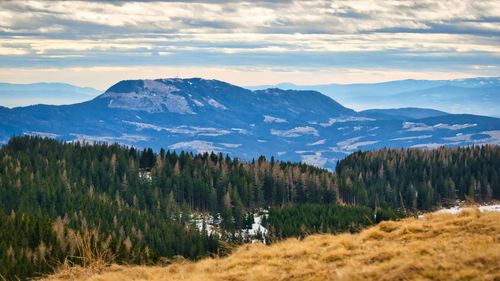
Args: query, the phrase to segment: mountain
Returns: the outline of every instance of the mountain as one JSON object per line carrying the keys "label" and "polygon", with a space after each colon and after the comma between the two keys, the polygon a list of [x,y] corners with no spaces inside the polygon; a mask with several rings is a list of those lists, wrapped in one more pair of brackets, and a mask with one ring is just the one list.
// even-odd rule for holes
{"label": "mountain", "polygon": [[0,83],[0,105],[7,107],[15,107],[32,105],[37,104],[71,104],[79,102],[88,101],[103,92],[89,87],[80,87],[62,83],[45,83],[23,84],[18,84]]}
{"label": "mountain", "polygon": [[357,112],[316,91],[306,90],[285,90],[274,88],[253,91],[220,81],[194,78],[184,79],[131,80],[117,83],[101,95],[89,101],[70,105],[39,105],[0,110],[0,142],[4,143],[13,135],[31,134],[58,138],[67,141],[112,142],[139,147],[151,147],[157,151],[161,148],[199,152],[212,151],[227,153],[235,157],[250,160],[261,155],[273,156],[286,161],[299,161],[333,170],[338,160],[355,151],[387,147],[433,147],[496,143],[500,143],[500,119],[496,118],[464,114],[460,115],[412,108],[384,111],[371,111]]}
{"label": "mountain", "polygon": [[436,117],[441,116],[448,115],[448,113],[441,111],[430,109],[409,107],[408,108],[388,109],[373,109],[361,111],[360,114],[365,115],[373,116],[377,116],[377,119],[385,118],[389,119],[400,118],[418,119],[432,117]]}
{"label": "mountain", "polygon": [[[454,113],[466,113],[500,117],[497,110],[500,106],[500,77],[492,77],[490,78],[476,78],[449,80],[403,80],[380,83],[352,84],[335,84],[300,86],[289,83],[277,84],[283,88],[300,90],[305,89],[320,91],[345,105],[359,110],[377,108],[394,108],[411,106],[434,109]],[[274,86],[251,86],[249,89],[260,89]]]}

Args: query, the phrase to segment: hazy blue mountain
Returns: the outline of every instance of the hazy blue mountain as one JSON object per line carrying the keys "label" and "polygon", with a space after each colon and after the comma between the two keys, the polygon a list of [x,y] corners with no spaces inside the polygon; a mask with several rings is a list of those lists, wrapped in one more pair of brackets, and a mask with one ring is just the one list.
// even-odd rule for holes
{"label": "hazy blue mountain", "polygon": [[447,115],[448,113],[442,111],[431,109],[422,108],[406,107],[408,108],[386,109],[373,109],[361,111],[359,112],[361,115],[379,119],[393,119],[397,118],[404,119],[417,119]]}
{"label": "hazy blue mountain", "polygon": [[37,104],[54,104],[58,105],[65,104],[70,104],[87,101],[102,93],[101,91],[88,87],[80,87],[62,83],[45,83],[23,84],[18,84],[0,83],[0,106],[11,107],[25,106]]}
{"label": "hazy blue mountain", "polygon": [[357,150],[390,147],[432,147],[495,143],[500,143],[500,119],[482,116],[449,114],[433,110],[410,108],[356,112],[343,106],[332,99],[316,91],[283,90],[276,88],[253,91],[220,81],[194,78],[190,79],[168,79],[121,81],[110,88],[103,94],[87,102],[64,106],[39,105],[9,109],[0,107],[0,141],[5,143],[13,135],[31,134],[58,138],[67,141],[83,140],[88,141],[113,142],[141,147],[165,148],[180,151],[215,151],[250,160],[261,155],[274,156],[279,160],[300,161],[328,168],[335,167],[336,161]]}
{"label": "hazy blue mountain", "polygon": [[[490,78],[476,78],[452,80],[404,80],[370,84],[348,84],[344,85],[338,84],[299,86],[289,83],[278,84],[277,86],[282,88],[299,90],[304,89],[315,90],[323,93],[338,101],[346,106],[359,110],[378,108],[396,108],[409,106],[434,109],[452,113],[466,113],[500,117],[500,112],[496,109],[500,107],[500,76]],[[247,87],[251,89],[261,89],[275,86],[267,85],[261,86]]]}

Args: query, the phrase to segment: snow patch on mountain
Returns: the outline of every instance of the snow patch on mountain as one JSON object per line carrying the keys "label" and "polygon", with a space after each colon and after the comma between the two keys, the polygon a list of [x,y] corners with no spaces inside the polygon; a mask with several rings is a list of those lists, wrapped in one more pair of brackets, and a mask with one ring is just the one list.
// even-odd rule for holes
{"label": "snow patch on mountain", "polygon": [[393,141],[407,140],[411,140],[420,139],[430,138],[433,136],[431,135],[424,135],[420,136],[416,136],[404,137],[389,139]]}
{"label": "snow patch on mountain", "polygon": [[357,150],[359,147],[374,144],[380,142],[377,140],[375,141],[368,141],[353,143],[342,147],[343,149],[348,150]]}
{"label": "snow patch on mountain", "polygon": [[204,104],[198,100],[191,98],[191,100],[195,105],[200,107],[204,107]]}
{"label": "snow patch on mountain", "polygon": [[173,128],[163,127],[152,124],[137,122],[122,120],[122,122],[127,124],[136,126],[138,131],[145,129],[150,129],[158,131],[158,132],[163,130],[167,131],[171,133],[180,134],[194,135],[203,136],[217,136],[226,135],[231,133],[231,131],[222,129],[208,127],[204,127],[188,126],[183,125]]}
{"label": "snow patch on mountain", "polygon": [[490,136],[495,139],[500,140],[500,130],[494,130],[490,131],[486,131],[480,133],[491,135]]}
{"label": "snow patch on mountain", "polygon": [[296,127],[292,129],[288,130],[279,130],[271,129],[270,132],[273,135],[284,137],[299,137],[305,135],[310,135],[319,136],[319,135],[318,131],[314,128],[307,126],[303,127]]}
{"label": "snow patch on mountain", "polygon": [[197,135],[202,136],[219,136],[229,134],[231,133],[231,131],[222,129],[207,127],[198,127],[192,126],[188,128],[190,128],[194,131],[197,132]]}
{"label": "snow patch on mountain", "polygon": [[358,121],[374,121],[377,119],[363,117],[349,116],[345,117],[333,118],[329,118],[329,121],[326,123],[319,123],[320,126],[325,127],[329,127],[333,125],[335,123],[340,123]]}
{"label": "snow patch on mountain", "polygon": [[347,146],[361,139],[362,138],[364,137],[361,136],[357,136],[359,137],[356,137],[348,139],[345,140],[337,143],[338,146],[341,147]]}
{"label": "snow patch on mountain", "polygon": [[42,137],[53,138],[57,138],[59,135],[53,133],[43,132],[33,131],[29,131],[31,132],[24,132],[24,135],[38,136]]}
{"label": "snow patch on mountain", "polygon": [[70,133],[69,135],[74,137],[76,138],[68,142],[95,142],[116,143],[128,145],[129,143],[133,143],[141,141],[148,141],[149,137],[138,135],[133,135],[123,134],[120,136],[95,136],[82,134]]}
{"label": "snow patch on mountain", "polygon": [[267,123],[274,123],[272,122],[279,123],[285,123],[289,122],[285,119],[271,116],[265,115],[264,116],[264,122]]}
{"label": "snow patch on mountain", "polygon": [[195,140],[193,141],[180,142],[169,146],[170,149],[174,150],[178,149],[182,149],[196,151],[197,153],[212,152],[226,152],[220,147],[215,146],[213,142]]}
{"label": "snow patch on mountain", "polygon": [[190,107],[184,96],[174,94],[172,93],[178,91],[176,87],[152,80],[144,80],[144,86],[135,92],[122,93],[108,92],[101,96],[101,98],[109,98],[110,100],[108,106],[110,108],[117,108],[129,110],[144,111],[151,113],[165,112],[165,109],[172,113],[187,114],[196,114]]}
{"label": "snow patch on mountain", "polygon": [[337,151],[345,153],[350,151],[355,150],[362,146],[365,146],[377,143],[379,142],[379,140],[358,142],[361,138],[362,140],[363,136],[359,136],[357,137],[351,138],[344,141],[338,142],[337,145],[340,149]]}
{"label": "snow patch on mountain", "polygon": [[456,143],[431,143],[417,144],[409,147],[412,148],[421,148],[434,149],[447,145],[456,145],[460,143],[458,142],[454,142]]}
{"label": "snow patch on mountain", "polygon": [[236,132],[240,134],[246,135],[250,135],[251,133],[251,132],[245,129],[239,128],[231,128],[231,130]]}
{"label": "snow patch on mountain", "polygon": [[222,104],[218,102],[212,98],[210,98],[207,100],[208,104],[217,109],[221,109],[226,110],[227,108]]}
{"label": "snow patch on mountain", "polygon": [[438,129],[458,130],[477,126],[477,124],[454,124],[452,125],[440,123],[432,126],[424,124],[425,123],[404,122],[403,125],[403,129],[407,129],[407,131],[426,131]]}
{"label": "snow patch on mountain", "polygon": [[136,126],[138,131],[140,131],[144,129],[150,129],[158,131],[165,130],[169,131],[168,130],[168,128],[163,127],[151,124],[138,122],[122,120],[123,123]]}
{"label": "snow patch on mountain", "polygon": [[324,157],[322,157],[322,153],[320,152],[315,152],[314,154],[310,155],[301,155],[302,162],[304,162],[304,163],[318,167],[320,167],[324,166],[328,159]]}
{"label": "snow patch on mountain", "polygon": [[219,143],[222,145],[228,148],[237,148],[242,146],[242,144],[238,144],[224,143]]}
{"label": "snow patch on mountain", "polygon": [[462,134],[460,133],[455,136],[451,137],[444,137],[443,140],[458,142],[464,142],[478,144],[484,144],[488,143],[495,144],[500,144],[500,131],[484,131],[476,134]]}
{"label": "snow patch on mountain", "polygon": [[490,136],[488,135],[485,136],[487,137],[480,139],[473,140],[471,137],[475,134],[457,134],[456,136],[450,137],[443,137],[443,140],[452,141],[461,141],[470,142],[479,143],[490,140]]}
{"label": "snow patch on mountain", "polygon": [[315,141],[317,142],[307,144],[308,146],[312,146],[324,144],[326,141],[326,139],[321,139],[323,140]]}

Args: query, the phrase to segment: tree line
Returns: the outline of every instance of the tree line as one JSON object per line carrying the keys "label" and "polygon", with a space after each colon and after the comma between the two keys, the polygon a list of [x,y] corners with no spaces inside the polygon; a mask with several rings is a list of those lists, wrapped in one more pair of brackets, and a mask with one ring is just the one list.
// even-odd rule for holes
{"label": "tree line", "polygon": [[336,169],[339,191],[339,197],[347,204],[363,205],[375,208],[379,207],[405,210],[409,211],[424,210],[431,210],[439,206],[453,205],[458,200],[466,200],[478,202],[487,202],[493,199],[500,200],[500,147],[496,145],[484,145],[452,148],[443,147],[431,150],[423,149],[385,149],[353,153],[338,163]]}

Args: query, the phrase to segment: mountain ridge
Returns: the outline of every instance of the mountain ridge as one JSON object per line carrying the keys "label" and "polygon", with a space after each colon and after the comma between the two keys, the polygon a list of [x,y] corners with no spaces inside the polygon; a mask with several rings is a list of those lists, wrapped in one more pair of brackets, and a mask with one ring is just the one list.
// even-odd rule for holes
{"label": "mountain ridge", "polygon": [[[454,113],[466,113],[500,117],[496,110],[500,105],[500,77],[477,77],[473,78],[446,80],[419,80],[413,79],[399,80],[377,83],[337,84],[311,85],[296,85],[289,83],[279,83],[289,89],[307,89],[316,90],[336,99],[343,104],[358,110],[373,109],[384,109],[411,106],[434,109]],[[274,85],[265,85],[261,86],[248,86],[249,89],[257,89],[271,87]]]}
{"label": "mountain ridge", "polygon": [[185,79],[174,78],[150,80],[127,80],[116,83],[104,93],[89,101],[62,106],[39,105],[0,110],[0,141],[5,142],[13,135],[31,134],[53,137],[67,141],[112,142],[139,147],[165,148],[198,152],[211,151],[220,152],[250,160],[261,155],[274,156],[286,161],[300,161],[317,166],[334,169],[337,161],[356,150],[366,150],[387,147],[425,147],[452,146],[491,143],[500,144],[500,118],[471,115],[448,114],[434,110],[413,108],[357,112],[342,105],[330,97],[313,90],[285,90],[274,88],[253,91],[221,81],[197,78]]}

